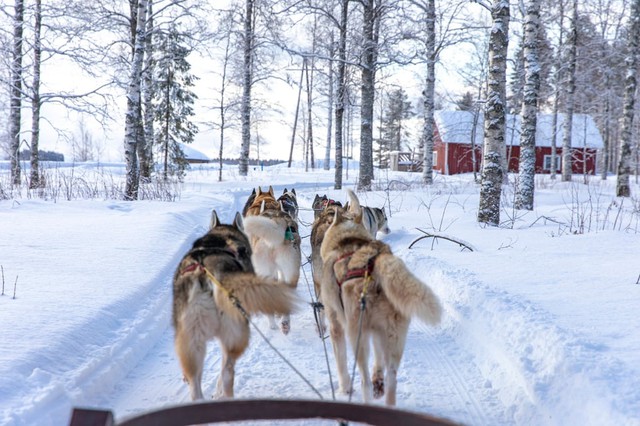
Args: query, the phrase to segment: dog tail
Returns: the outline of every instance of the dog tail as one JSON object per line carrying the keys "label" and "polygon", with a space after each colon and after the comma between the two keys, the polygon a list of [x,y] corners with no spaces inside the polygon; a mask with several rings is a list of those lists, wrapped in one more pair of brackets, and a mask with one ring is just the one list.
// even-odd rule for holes
{"label": "dog tail", "polygon": [[388,299],[394,307],[408,317],[416,316],[425,323],[435,325],[439,323],[442,313],[442,308],[438,299],[431,289],[411,273],[401,259],[391,254],[380,254],[376,260],[373,272],[373,276],[382,287]]}
{"label": "dog tail", "polygon": [[266,217],[260,216],[250,216],[244,219],[244,232],[251,238],[259,238],[264,241],[281,243],[284,239],[286,229],[279,223]]}
{"label": "dog tail", "polygon": [[226,291],[216,287],[216,302],[232,305],[234,302],[230,295],[236,298],[242,308],[249,314],[288,314],[297,310],[301,304],[300,300],[296,295],[294,289],[281,283],[271,280],[259,277],[252,273],[235,273],[232,278],[224,279],[224,286]]}

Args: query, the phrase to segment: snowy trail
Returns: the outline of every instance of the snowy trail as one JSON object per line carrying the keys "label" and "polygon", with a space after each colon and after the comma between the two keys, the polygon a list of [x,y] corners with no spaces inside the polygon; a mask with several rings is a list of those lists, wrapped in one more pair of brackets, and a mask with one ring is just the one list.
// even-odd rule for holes
{"label": "snowy trail", "polygon": [[[404,357],[399,371],[398,407],[444,417],[468,424],[480,425],[505,423],[507,419],[495,413],[505,413],[494,391],[486,386],[481,371],[474,365],[474,356],[457,340],[455,327],[433,329],[414,320],[408,336]],[[189,401],[187,384],[183,383],[173,346],[173,331],[170,324],[170,297],[157,309],[164,311],[155,318],[165,328],[154,343],[148,347],[147,355],[135,365],[131,365],[127,374],[109,393],[100,398],[101,406],[111,409],[119,419],[149,410]],[[253,322],[292,365],[328,400],[333,397],[327,367],[327,355],[338,401],[348,401],[348,396],[337,393],[335,365],[330,339],[326,340],[326,357],[323,343],[317,335],[312,308],[308,305],[292,317],[292,331],[287,337],[278,330],[269,330],[266,318],[256,317]],[[292,398],[317,399],[318,395],[267,345],[256,331],[252,329],[252,341],[247,351],[240,359],[237,366],[235,390],[237,398]],[[211,342],[208,348],[203,384],[205,395],[213,395],[220,362],[218,344]],[[300,297],[310,302],[313,289],[310,266],[304,265],[297,291]],[[228,205],[217,204],[215,208],[227,216],[242,208],[247,191],[235,191]],[[302,207],[311,202],[313,195],[298,192]],[[312,211],[301,210],[301,223],[312,222]],[[358,377],[356,375],[353,402],[361,402]],[[170,275],[156,283],[162,288],[171,288]],[[303,255],[311,254],[307,237],[303,242]],[[301,233],[306,236],[311,231],[303,226]],[[265,389],[264,382],[270,383],[269,389]],[[413,348],[429,348],[424,352]],[[350,371],[353,356],[350,351]],[[175,265],[181,255],[176,255]],[[394,240],[390,240],[393,249]]]}

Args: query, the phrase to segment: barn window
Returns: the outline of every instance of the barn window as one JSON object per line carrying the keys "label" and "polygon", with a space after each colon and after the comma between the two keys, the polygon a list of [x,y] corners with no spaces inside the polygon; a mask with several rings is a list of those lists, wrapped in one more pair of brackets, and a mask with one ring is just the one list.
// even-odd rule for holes
{"label": "barn window", "polygon": [[[543,169],[546,170],[550,170],[551,168],[551,160],[552,156],[550,155],[545,155],[543,161]],[[556,171],[560,171],[561,169],[560,165],[561,163],[561,158],[560,154],[555,156],[556,167]]]}

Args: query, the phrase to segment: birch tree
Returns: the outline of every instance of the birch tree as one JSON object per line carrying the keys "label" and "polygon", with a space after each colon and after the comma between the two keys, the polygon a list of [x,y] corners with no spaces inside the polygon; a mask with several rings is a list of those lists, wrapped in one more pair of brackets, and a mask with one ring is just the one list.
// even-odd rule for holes
{"label": "birch tree", "polygon": [[332,135],[333,116],[334,96],[334,73],[335,39],[334,31],[330,32],[329,48],[328,57],[329,55],[328,74],[328,93],[327,98],[328,102],[327,115],[327,124],[326,143],[323,170],[330,170],[330,159]]}
{"label": "birch tree", "polygon": [[246,0],[245,5],[245,9],[243,38],[243,61],[242,84],[243,91],[241,105],[241,148],[239,162],[239,174],[242,176],[248,176],[248,165],[251,136],[251,90],[253,82],[253,50],[254,30],[253,26],[254,18],[254,0]]}
{"label": "birch tree", "polygon": [[514,208],[520,209],[533,210],[535,182],[535,145],[537,121],[538,99],[538,94],[540,86],[540,67],[538,53],[538,33],[540,13],[540,0],[528,0],[526,4],[526,12],[524,26],[524,57],[525,81],[521,114],[522,129],[520,143],[519,176]]}
{"label": "birch tree", "polygon": [[637,74],[639,47],[640,31],[640,0],[632,0],[631,11],[629,22],[629,33],[628,38],[629,50],[627,58],[625,59],[627,71],[625,78],[625,92],[620,143],[620,150],[617,175],[616,195],[622,197],[631,197],[631,192],[629,181],[629,177],[631,173],[631,165],[632,155],[631,151],[632,139],[632,129],[634,118],[635,99],[637,86]]}
{"label": "birch tree", "polygon": [[138,0],[134,49],[127,91],[127,106],[125,120],[124,150],[126,169],[126,180],[124,194],[124,200],[138,200],[139,176],[139,168],[137,152],[137,145],[141,119],[140,115],[141,109],[141,89],[140,91],[146,36],[147,4],[147,0]]}
{"label": "birch tree", "polygon": [[342,160],[343,138],[343,132],[345,113],[345,107],[347,86],[346,75],[346,53],[349,0],[341,0],[341,8],[339,25],[338,58],[337,87],[335,113],[335,170],[334,189],[342,189],[342,179],[343,167]]}
{"label": "birch tree", "polygon": [[154,133],[153,76],[155,67],[153,39],[154,30],[153,9],[153,4],[152,0],[148,0],[148,15],[146,31],[145,48],[145,62],[142,73],[142,112],[143,110],[142,123],[143,135],[139,141],[138,153],[140,160],[140,177],[144,180],[149,181],[152,175],[154,162],[153,155]]}
{"label": "birch tree", "polygon": [[429,185],[433,183],[433,158],[434,136],[434,120],[435,70],[436,55],[435,40],[435,25],[436,15],[435,0],[427,0],[426,5],[426,19],[425,26],[426,32],[425,55],[427,61],[426,68],[424,99],[424,114],[422,134],[423,142],[424,163],[422,179],[425,184]]}
{"label": "birch tree", "polygon": [[504,173],[502,161],[505,148],[505,137],[506,101],[505,97],[507,52],[510,15],[509,4],[508,0],[494,0],[489,7],[493,22],[489,43],[489,69],[487,98],[484,111],[484,137],[483,156],[484,160],[482,172],[478,217],[478,222],[496,226],[500,224],[500,203]]}
{"label": "birch tree", "polygon": [[21,169],[19,159],[19,153],[21,138],[21,116],[22,94],[22,74],[23,44],[24,10],[24,4],[23,0],[15,0],[14,14],[13,19],[13,45],[11,70],[9,134],[11,142],[10,146],[11,180],[14,185],[19,185],[21,180]]}
{"label": "birch tree", "polygon": [[361,69],[361,115],[360,138],[360,160],[358,190],[370,190],[373,177],[373,131],[375,88],[375,79],[378,57],[378,45],[380,22],[382,18],[382,8],[378,0],[363,0],[363,39]]}
{"label": "birch tree", "polygon": [[41,0],[35,0],[34,15],[34,40],[33,53],[34,57],[33,62],[32,103],[32,123],[30,164],[31,168],[29,186],[31,188],[37,188],[42,186],[39,162],[39,145],[40,125],[39,127],[41,109],[40,88],[41,54],[42,49],[41,40],[42,16],[42,5]]}
{"label": "birch tree", "polygon": [[555,78],[553,108],[552,126],[553,132],[551,142],[551,154],[550,158],[551,162],[550,173],[550,179],[555,181],[557,173],[556,167],[557,159],[557,153],[558,117],[560,105],[560,99],[562,94],[561,85],[563,74],[563,66],[561,50],[564,44],[564,20],[565,16],[564,9],[564,0],[559,0],[558,4],[559,10],[558,14],[559,18],[558,45],[554,64]]}
{"label": "birch tree", "polygon": [[568,40],[568,52],[566,60],[567,65],[565,89],[565,101],[563,129],[562,152],[562,181],[572,181],[572,160],[571,156],[572,130],[574,107],[576,80],[576,60],[578,15],[577,0],[574,0],[571,27]]}

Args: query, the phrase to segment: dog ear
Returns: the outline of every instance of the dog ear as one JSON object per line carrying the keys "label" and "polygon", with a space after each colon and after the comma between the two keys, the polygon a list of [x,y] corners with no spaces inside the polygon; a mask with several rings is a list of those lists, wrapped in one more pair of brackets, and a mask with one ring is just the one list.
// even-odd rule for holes
{"label": "dog ear", "polygon": [[219,219],[215,210],[212,210],[211,218],[210,223],[210,229],[212,229],[219,225],[220,223]]}
{"label": "dog ear", "polygon": [[244,231],[242,216],[240,213],[241,212],[236,212],[236,213],[233,224],[235,228],[241,231]]}
{"label": "dog ear", "polygon": [[292,188],[292,191],[291,192],[295,195],[297,196],[295,189],[296,188]]}
{"label": "dog ear", "polygon": [[275,198],[273,187],[270,184],[268,193]]}
{"label": "dog ear", "polygon": [[348,211],[354,215],[354,223],[362,223],[363,216],[363,212],[358,199],[355,193],[349,188],[347,191],[350,201]]}
{"label": "dog ear", "polygon": [[283,195],[287,193],[287,188],[285,187],[283,191]]}

